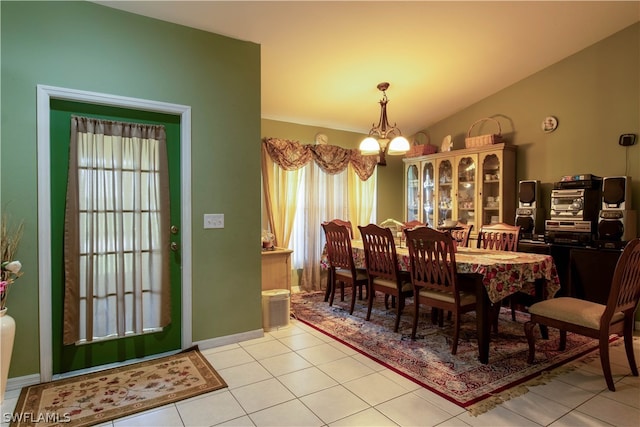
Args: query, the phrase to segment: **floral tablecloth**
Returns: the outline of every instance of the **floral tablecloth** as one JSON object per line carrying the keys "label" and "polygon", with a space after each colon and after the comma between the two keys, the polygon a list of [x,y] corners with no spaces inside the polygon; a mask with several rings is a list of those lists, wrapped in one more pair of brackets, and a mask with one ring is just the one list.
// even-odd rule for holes
{"label": "floral tablecloth", "polygon": [[[458,273],[473,273],[481,275],[490,301],[495,303],[516,292],[523,292],[535,296],[535,287],[534,282],[539,279],[545,279],[545,294],[546,298],[552,298],[560,288],[560,282],[556,267],[552,257],[548,255],[518,252],[509,252],[460,247],[456,253],[456,267]],[[354,260],[357,268],[365,268],[364,250],[362,240],[352,240],[352,245]],[[397,246],[397,253],[401,270],[408,271],[409,257],[408,248]],[[324,269],[328,267],[326,252],[322,253],[321,264]]]}

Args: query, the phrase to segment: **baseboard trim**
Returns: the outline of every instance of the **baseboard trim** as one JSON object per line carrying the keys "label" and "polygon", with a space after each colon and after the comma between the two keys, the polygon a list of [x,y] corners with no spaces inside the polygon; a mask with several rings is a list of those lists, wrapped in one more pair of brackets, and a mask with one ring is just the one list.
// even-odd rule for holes
{"label": "baseboard trim", "polygon": [[197,345],[202,350],[232,344],[252,339],[262,338],[264,335],[264,329],[259,329],[231,335],[199,341],[194,341],[193,345]]}
{"label": "baseboard trim", "polygon": [[36,374],[31,374],[19,377],[15,377],[7,379],[7,383],[6,390],[8,391],[20,389],[26,386],[34,385],[40,383],[40,374],[38,373]]}

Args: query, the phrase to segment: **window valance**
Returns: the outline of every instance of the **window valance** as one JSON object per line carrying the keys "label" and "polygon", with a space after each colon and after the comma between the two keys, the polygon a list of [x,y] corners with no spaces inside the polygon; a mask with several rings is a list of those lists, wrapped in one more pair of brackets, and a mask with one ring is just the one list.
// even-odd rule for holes
{"label": "window valance", "polygon": [[373,173],[377,164],[377,156],[364,156],[356,149],[348,149],[331,145],[302,145],[297,141],[275,138],[264,138],[263,143],[272,161],[284,169],[289,171],[298,169],[304,166],[312,160],[327,174],[336,174],[345,170],[350,162],[360,180],[367,181]]}

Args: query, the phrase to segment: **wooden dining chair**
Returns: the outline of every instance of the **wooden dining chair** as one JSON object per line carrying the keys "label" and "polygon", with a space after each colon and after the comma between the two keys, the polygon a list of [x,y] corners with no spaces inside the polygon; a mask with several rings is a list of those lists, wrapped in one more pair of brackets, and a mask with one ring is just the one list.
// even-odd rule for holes
{"label": "wooden dining chair", "polygon": [[354,233],[352,224],[350,220],[334,219],[329,222],[333,222],[339,225],[341,225],[347,227],[349,231],[350,237],[352,240],[354,237]]}
{"label": "wooden dining chair", "polygon": [[351,237],[347,227],[333,221],[321,224],[325,233],[327,248],[327,255],[329,266],[329,278],[328,283],[331,288],[329,300],[329,305],[333,305],[335,295],[336,285],[339,283],[341,287],[341,301],[344,301],[344,293],[345,283],[352,287],[351,297],[350,313],[352,315],[355,307],[356,293],[356,289],[359,288],[360,298],[362,298],[362,288],[368,286],[368,279],[366,272],[356,269],[353,257],[351,242]]}
{"label": "wooden dining chair", "polygon": [[459,247],[467,247],[468,245],[470,235],[473,228],[473,224],[468,224],[458,223],[457,226],[459,229],[450,230],[450,234],[453,240],[455,245]]}
{"label": "wooden dining chair", "polygon": [[531,318],[524,327],[529,346],[528,363],[533,363],[535,350],[534,327],[538,324],[560,329],[560,341],[559,346],[561,351],[565,349],[567,331],[599,340],[600,361],[608,389],[615,392],[609,357],[609,338],[611,334],[623,335],[627,359],[633,375],[639,376],[633,349],[633,336],[634,314],[640,300],[640,239],[636,238],[626,245],[617,263],[610,288],[607,304],[605,305],[571,297],[559,297],[538,302],[528,307]]}
{"label": "wooden dining chair", "polygon": [[[482,226],[478,235],[477,248],[506,251],[517,251],[520,234],[520,226],[505,224],[507,223],[496,223]],[[504,300],[509,303],[511,310],[511,316],[514,322],[516,318],[516,307],[519,302],[523,301],[524,296],[519,299],[518,296],[512,295]],[[494,321],[494,331],[497,331],[497,316]],[[500,313],[497,308],[494,312],[496,316]]]}
{"label": "wooden dining chair", "polygon": [[454,335],[452,340],[451,353],[455,355],[457,350],[460,326],[460,315],[466,312],[474,311],[476,306],[476,298],[474,293],[462,291],[458,288],[458,275],[456,271],[455,250],[455,245],[450,234],[425,227],[421,227],[405,231],[407,245],[409,252],[410,276],[414,291],[414,314],[411,338],[415,339],[419,314],[419,306],[423,305],[442,310],[447,310],[453,314],[454,328]]}
{"label": "wooden dining chair", "polygon": [[426,224],[420,221],[414,220],[410,221],[403,222],[401,227],[402,229],[402,231],[406,229],[410,229],[421,226],[426,226]]}
{"label": "wooden dining chair", "polygon": [[504,223],[496,223],[494,224],[482,226],[478,233],[477,248],[507,251],[515,251],[517,250],[520,233],[520,226],[511,225]]}
{"label": "wooden dining chair", "polygon": [[385,293],[385,308],[389,308],[388,302],[389,296],[398,300],[396,307],[396,316],[394,332],[398,332],[400,319],[405,303],[405,299],[412,296],[413,290],[408,273],[400,271],[394,237],[390,229],[381,227],[375,224],[370,224],[366,226],[358,226],[362,237],[368,281],[368,307],[366,320],[370,319],[373,303],[377,292]]}

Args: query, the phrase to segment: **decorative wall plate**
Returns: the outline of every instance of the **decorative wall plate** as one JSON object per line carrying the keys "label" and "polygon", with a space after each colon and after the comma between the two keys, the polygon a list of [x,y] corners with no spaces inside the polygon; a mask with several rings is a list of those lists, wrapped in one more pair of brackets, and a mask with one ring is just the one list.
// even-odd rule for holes
{"label": "decorative wall plate", "polygon": [[317,133],[315,136],[315,143],[318,145],[326,145],[328,142],[328,136],[325,134],[321,133]]}
{"label": "decorative wall plate", "polygon": [[558,126],[558,121],[556,117],[552,116],[547,116],[544,120],[541,125],[543,131],[547,133],[549,133],[555,131]]}

